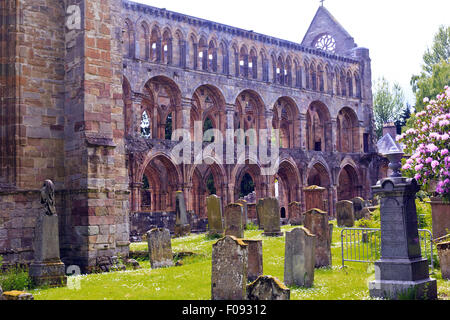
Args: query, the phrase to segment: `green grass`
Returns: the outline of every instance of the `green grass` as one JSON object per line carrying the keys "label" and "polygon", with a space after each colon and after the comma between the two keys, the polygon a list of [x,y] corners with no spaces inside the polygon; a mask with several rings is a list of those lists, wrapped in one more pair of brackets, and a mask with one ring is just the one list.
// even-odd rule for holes
{"label": "green grass", "polygon": [[[183,258],[183,266],[160,269],[151,269],[148,261],[140,261],[142,269],[134,271],[126,271],[77,276],[73,279],[79,280],[80,290],[66,288],[40,289],[31,291],[36,300],[211,300],[211,259],[212,245],[218,239],[209,239],[203,234],[172,240],[172,248],[174,252],[192,252],[196,255]],[[332,255],[333,268],[315,270],[314,287],[308,289],[295,287],[291,287],[291,300],[354,300],[369,299],[368,281],[374,279],[374,271],[373,264],[357,263],[346,263],[346,269],[340,269],[341,264],[340,229],[335,226],[333,234]],[[284,265],[284,247],[285,237],[271,238],[262,236],[262,231],[250,230],[245,232],[245,238],[263,240],[263,267],[265,275],[272,275],[283,281]],[[450,294],[450,282],[442,280],[439,272],[432,276],[438,280],[438,289],[441,298],[448,298]],[[131,244],[130,251],[147,250],[147,243]],[[289,231],[296,227],[282,227],[282,231]]]}

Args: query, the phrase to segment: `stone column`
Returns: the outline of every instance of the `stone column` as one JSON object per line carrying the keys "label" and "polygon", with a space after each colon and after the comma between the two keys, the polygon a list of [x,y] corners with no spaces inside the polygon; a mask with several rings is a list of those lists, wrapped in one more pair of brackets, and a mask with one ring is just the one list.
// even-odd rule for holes
{"label": "stone column", "polygon": [[337,128],[337,120],[335,119],[331,119],[331,150],[333,153],[337,151],[337,133],[338,135]]}
{"label": "stone column", "polygon": [[144,183],[140,183],[136,182],[130,185],[131,189],[131,199],[132,203],[131,206],[131,210],[134,212],[139,212],[141,209],[140,205],[141,203],[141,191],[143,184]]}
{"label": "stone column", "polygon": [[306,114],[301,114],[299,115],[300,129],[300,137],[299,142],[300,140],[300,146],[299,146],[302,151],[306,151],[307,149],[307,139],[306,126],[307,122],[306,118]]}
{"label": "stone column", "polygon": [[436,280],[430,278],[427,259],[422,257],[418,229],[417,215],[415,201],[416,192],[420,189],[415,179],[389,177],[380,181],[372,189],[374,194],[378,194],[381,198],[381,259],[375,262],[375,281],[368,284],[371,297],[398,299],[402,296],[409,299],[437,299],[437,287]]}

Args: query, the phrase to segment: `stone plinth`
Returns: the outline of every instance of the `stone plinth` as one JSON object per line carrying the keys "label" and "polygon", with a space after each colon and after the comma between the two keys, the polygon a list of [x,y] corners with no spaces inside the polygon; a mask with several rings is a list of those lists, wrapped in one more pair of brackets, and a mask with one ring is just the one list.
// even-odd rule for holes
{"label": "stone plinth", "polygon": [[372,188],[374,193],[379,195],[381,199],[381,259],[375,263],[375,280],[369,284],[370,296],[391,299],[407,298],[412,299],[437,299],[437,293],[436,280],[430,279],[427,259],[421,256],[420,239],[419,240],[417,217],[415,202],[415,194],[419,189],[416,180],[403,178],[388,178],[380,181]]}
{"label": "stone plinth", "polygon": [[243,205],[234,203],[236,204],[229,204],[225,209],[225,235],[229,235],[238,238],[244,238],[243,214]]}
{"label": "stone plinth", "polygon": [[207,206],[208,224],[208,234],[212,236],[217,235],[223,235],[224,230],[223,229],[223,222],[222,205],[220,197],[214,195],[210,195],[212,196],[207,197],[206,202]]}
{"label": "stone plinth", "polygon": [[175,228],[174,233],[175,237],[181,237],[186,236],[190,234],[190,225],[188,221],[186,206],[184,196],[182,191],[177,191],[176,194],[176,217]]}
{"label": "stone plinth", "polygon": [[336,203],[336,209],[337,225],[340,227],[345,227],[350,228],[354,226],[355,220],[353,203],[350,201],[344,200]]}
{"label": "stone plinth", "polygon": [[268,276],[260,276],[257,280],[247,286],[247,300],[290,300],[290,290],[280,281],[276,277]]}
{"label": "stone plinth", "polygon": [[313,285],[315,264],[315,243],[316,237],[308,230],[302,227],[286,232],[285,249],[284,280],[287,285],[292,285],[304,287],[310,287]]}
{"label": "stone plinth", "polygon": [[67,282],[67,278],[65,274],[65,266],[60,259],[58,216],[54,215],[41,214],[37,219],[37,223],[35,229],[34,241],[33,245],[34,251],[34,259],[29,268],[29,274],[33,282],[37,286],[49,286],[53,287],[66,286]]}
{"label": "stone plinth", "polygon": [[313,185],[308,187],[304,188],[305,200],[305,210],[308,211],[312,209],[319,209],[323,211],[327,211],[327,203],[325,197],[325,193],[326,189],[325,188]]}
{"label": "stone plinth", "polygon": [[248,245],[243,242],[243,241],[232,236],[226,236],[213,244],[212,253],[211,294],[211,300],[245,300],[246,298],[247,272],[248,260]]}
{"label": "stone plinth", "polygon": [[289,221],[290,224],[295,226],[299,225],[303,225],[304,221],[304,217],[301,206],[301,203],[297,202],[291,202],[288,207]]}
{"label": "stone plinth", "polygon": [[315,268],[325,267],[329,267],[332,265],[331,246],[331,234],[328,219],[328,213],[318,209],[312,209],[305,213],[305,228],[309,230],[311,234],[313,234],[317,237],[315,243]]}
{"label": "stone plinth", "polygon": [[280,225],[280,209],[278,199],[274,198],[268,198],[264,199],[263,198],[262,215],[264,223],[264,229],[263,236],[269,236],[273,237],[282,236]]}
{"label": "stone plinth", "polygon": [[248,282],[255,281],[259,276],[263,275],[263,257],[262,240],[242,239],[243,242],[248,245],[248,259],[247,278]]}
{"label": "stone plinth", "polygon": [[170,232],[168,229],[157,228],[150,230],[147,235],[149,258],[152,269],[167,267],[170,267],[174,265],[173,258],[173,253],[171,247],[171,241]]}

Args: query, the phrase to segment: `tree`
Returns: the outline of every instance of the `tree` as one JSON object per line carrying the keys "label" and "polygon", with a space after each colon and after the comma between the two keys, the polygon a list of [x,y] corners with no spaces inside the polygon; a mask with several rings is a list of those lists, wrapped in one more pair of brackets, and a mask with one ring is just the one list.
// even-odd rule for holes
{"label": "tree", "polygon": [[389,82],[384,77],[377,80],[374,87],[375,88],[374,99],[374,107],[375,129],[377,137],[381,139],[383,130],[383,125],[387,123],[402,121],[402,116],[405,111],[405,99],[403,91],[399,84],[395,82],[392,87]]}
{"label": "tree", "polygon": [[440,26],[438,32],[435,34],[432,47],[427,49],[423,57],[424,64],[422,66],[422,72],[418,75],[413,75],[410,82],[414,93],[416,94],[416,112],[422,111],[424,109],[425,105],[423,101],[425,97],[432,99],[436,97],[446,85],[450,85],[450,66],[449,62],[450,56],[450,26]]}

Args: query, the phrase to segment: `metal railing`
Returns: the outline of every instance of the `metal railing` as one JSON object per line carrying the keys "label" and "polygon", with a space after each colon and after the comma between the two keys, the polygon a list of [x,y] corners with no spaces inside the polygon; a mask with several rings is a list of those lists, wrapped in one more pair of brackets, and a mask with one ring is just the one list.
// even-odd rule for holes
{"label": "metal railing", "polygon": [[[381,244],[381,229],[365,228],[343,228],[341,232],[341,245],[342,267],[345,267],[345,261],[352,262],[357,262],[370,263],[374,262],[380,258]],[[430,262],[429,268],[433,269],[433,239],[431,231],[424,229],[420,229],[419,232],[420,244],[422,256],[427,258]]]}

